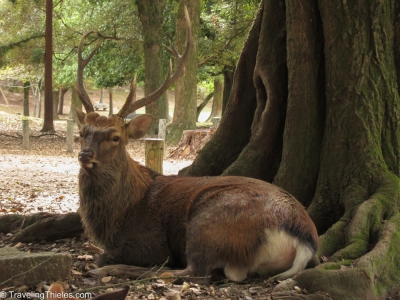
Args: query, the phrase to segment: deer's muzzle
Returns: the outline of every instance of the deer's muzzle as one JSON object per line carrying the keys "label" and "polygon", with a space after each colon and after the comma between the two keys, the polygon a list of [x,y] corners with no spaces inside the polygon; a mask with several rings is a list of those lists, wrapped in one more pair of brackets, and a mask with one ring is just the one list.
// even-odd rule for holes
{"label": "deer's muzzle", "polygon": [[81,151],[78,156],[78,159],[82,167],[87,168],[92,168],[93,166],[93,162],[94,162],[93,158],[94,154],[92,151]]}

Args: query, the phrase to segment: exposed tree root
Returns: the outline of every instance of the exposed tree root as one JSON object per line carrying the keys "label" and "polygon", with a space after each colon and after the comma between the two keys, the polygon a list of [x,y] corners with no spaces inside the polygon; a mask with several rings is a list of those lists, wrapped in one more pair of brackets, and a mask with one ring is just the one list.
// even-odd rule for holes
{"label": "exposed tree root", "polygon": [[382,297],[398,286],[399,270],[396,266],[400,265],[400,259],[398,255],[398,245],[400,245],[400,234],[397,229],[400,225],[400,214],[396,204],[399,198],[398,177],[390,177],[370,198],[359,205],[353,212],[349,211],[321,237],[321,244],[317,254],[329,257],[330,262],[320,265],[315,268],[303,271],[293,278],[294,282],[278,285],[274,299],[284,299],[293,289],[294,284],[312,293],[305,298],[292,298],[295,299],[325,299],[323,298],[313,298],[322,291],[329,294],[333,299],[377,299]]}
{"label": "exposed tree root", "polygon": [[15,233],[12,239],[13,242],[33,242],[43,240],[54,240],[79,236],[83,233],[83,227],[81,223],[80,216],[78,213],[57,214],[40,213],[28,216],[18,215],[5,215],[0,218],[0,232],[10,233],[9,232]]}

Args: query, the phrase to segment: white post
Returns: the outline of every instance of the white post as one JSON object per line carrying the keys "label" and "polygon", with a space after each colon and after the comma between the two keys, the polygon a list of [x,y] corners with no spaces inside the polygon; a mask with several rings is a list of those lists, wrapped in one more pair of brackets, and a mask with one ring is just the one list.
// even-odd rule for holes
{"label": "white post", "polygon": [[145,139],[145,165],[150,168],[161,174],[163,173],[163,166],[164,144],[164,140],[160,139],[149,138]]}
{"label": "white post", "polygon": [[219,117],[213,117],[212,120],[212,127],[214,128],[218,128],[219,124],[220,124],[221,118]]}
{"label": "white post", "polygon": [[27,119],[23,119],[22,121],[23,139],[23,144],[22,142],[23,149],[28,150],[30,149],[30,145],[29,134],[30,136],[29,127],[29,120]]}
{"label": "white post", "polygon": [[66,151],[69,152],[73,152],[73,147],[74,141],[73,136],[74,124],[74,120],[72,119],[68,119],[67,122],[67,136],[66,143],[67,143],[66,147]]}
{"label": "white post", "polygon": [[161,139],[165,140],[166,130],[166,119],[159,119],[159,123],[158,138]]}

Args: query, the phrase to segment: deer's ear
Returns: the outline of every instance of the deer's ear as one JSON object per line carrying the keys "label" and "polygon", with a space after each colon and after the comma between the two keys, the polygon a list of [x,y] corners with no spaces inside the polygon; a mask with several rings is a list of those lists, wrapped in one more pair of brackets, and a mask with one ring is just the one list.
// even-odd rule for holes
{"label": "deer's ear", "polygon": [[134,139],[138,139],[142,137],[148,132],[152,125],[154,119],[152,115],[148,114],[144,114],[139,116],[138,116],[130,121],[126,126],[130,137]]}
{"label": "deer's ear", "polygon": [[84,125],[86,114],[87,113],[85,113],[79,109],[78,109],[74,107],[73,110],[74,108],[74,115],[76,116],[75,121],[77,122],[78,126],[78,128],[80,128]]}

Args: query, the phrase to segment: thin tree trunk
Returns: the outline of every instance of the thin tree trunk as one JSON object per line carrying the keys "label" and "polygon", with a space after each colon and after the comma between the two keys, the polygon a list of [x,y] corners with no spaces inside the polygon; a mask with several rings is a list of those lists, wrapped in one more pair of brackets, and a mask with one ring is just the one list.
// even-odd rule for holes
{"label": "thin tree trunk", "polygon": [[184,130],[195,129],[196,125],[197,99],[197,47],[198,33],[200,25],[200,10],[201,8],[199,0],[187,1],[189,0],[181,0],[180,3],[176,28],[177,38],[177,49],[181,51],[185,49],[187,37],[184,15],[184,4],[187,7],[192,24],[193,46],[190,50],[189,58],[180,78],[175,83],[175,105],[173,119],[166,140],[167,144],[178,144]]}
{"label": "thin tree trunk", "polygon": [[214,80],[214,89],[212,105],[210,116],[208,117],[207,121],[212,121],[212,118],[217,117],[221,117],[222,111],[223,91],[223,82],[222,78],[215,77]]}
{"label": "thin tree trunk", "polygon": [[65,94],[67,93],[68,89],[69,88],[60,88],[59,95],[59,100],[57,113],[58,115],[62,115],[63,113],[64,102]]}
{"label": "thin tree trunk", "polygon": [[37,117],[40,118],[41,118],[41,114],[42,100],[42,94],[43,84],[43,80],[41,79],[38,84],[38,113]]}
{"label": "thin tree trunk", "polygon": [[211,92],[210,94],[206,96],[206,97],[201,104],[197,107],[196,120],[199,121],[199,118],[200,114],[204,108],[213,97],[214,93],[215,92]]}
{"label": "thin tree trunk", "polygon": [[104,94],[104,90],[102,87],[100,90],[100,98],[99,103],[103,103]]}
{"label": "thin tree trunk", "polygon": [[81,110],[82,110],[82,103],[79,98],[75,90],[76,89],[71,89],[71,106],[69,116],[70,119],[73,119],[74,117],[74,108]]}
{"label": "thin tree trunk", "polygon": [[58,89],[53,91],[53,101],[54,99],[53,108],[53,120],[59,120],[58,114],[57,113],[59,101],[60,95],[60,90]]}
{"label": "thin tree trunk", "polygon": [[109,90],[109,116],[113,115],[113,93],[111,87]]}
{"label": "thin tree trunk", "polygon": [[53,102],[52,79],[52,56],[53,52],[52,29],[52,17],[53,5],[52,0],[46,0],[46,21],[45,44],[45,84],[44,82],[45,89],[44,96],[45,100],[44,111],[44,120],[43,127],[40,131],[45,132],[54,131],[53,116]]}

